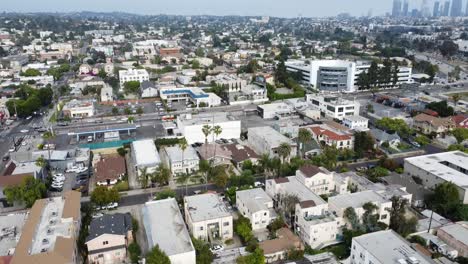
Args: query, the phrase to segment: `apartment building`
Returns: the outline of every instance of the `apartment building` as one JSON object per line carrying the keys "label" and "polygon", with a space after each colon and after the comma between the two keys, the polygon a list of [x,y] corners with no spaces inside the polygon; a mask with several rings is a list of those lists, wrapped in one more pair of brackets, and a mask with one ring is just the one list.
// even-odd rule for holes
{"label": "apartment building", "polygon": [[322,143],[328,146],[334,146],[338,149],[354,149],[354,135],[348,130],[340,130],[330,126],[326,124],[322,124],[320,125],[313,125],[309,127],[313,135],[313,139],[317,142]]}
{"label": "apartment building", "polygon": [[385,230],[366,234],[352,239],[350,260],[350,264],[390,263],[411,264],[427,264],[436,263],[431,258],[426,256],[415,249],[412,245],[399,235],[392,230]]}
{"label": "apartment building", "polygon": [[138,175],[140,174],[142,169],[146,168],[148,173],[155,172],[161,163],[161,159],[155,145],[154,141],[151,139],[147,139],[143,140],[133,141],[131,147],[132,151],[133,165]]}
{"label": "apartment building", "polygon": [[355,115],[351,116],[347,116],[343,117],[343,125],[355,131],[367,131],[369,130],[368,125],[368,121],[370,121],[366,118],[358,115]]}
{"label": "apartment building", "polygon": [[76,118],[91,117],[95,115],[95,106],[93,101],[87,100],[81,100],[73,99],[65,104],[62,109],[63,114],[72,118]]}
{"label": "apartment building", "polygon": [[374,191],[369,190],[367,191],[357,192],[355,193],[343,194],[331,197],[328,200],[329,210],[334,214],[340,217],[344,217],[344,213],[346,209],[350,207],[354,209],[358,218],[361,219],[365,211],[363,207],[367,203],[371,203],[378,207],[377,208],[375,213],[380,217],[378,221],[389,225],[390,221],[390,217],[389,212],[392,206],[392,202],[384,198]]}
{"label": "apartment building", "polygon": [[81,224],[81,215],[80,211],[81,203],[81,193],[73,191],[69,191],[64,193],[62,197],[56,197],[37,200],[31,209],[27,220],[24,226],[13,256],[10,263],[15,264],[33,263],[38,264],[48,264],[53,263],[74,264],[78,262],[78,252],[76,240],[77,240]]}
{"label": "apartment building", "polygon": [[460,197],[460,201],[465,204],[468,204],[468,178],[466,174],[468,170],[468,154],[460,151],[451,151],[453,152],[448,152],[419,156],[404,159],[404,168],[405,174],[409,177],[416,177],[422,179],[422,185],[432,189],[438,185],[447,182],[452,182],[457,186]]}
{"label": "apartment building", "polygon": [[184,203],[185,221],[192,235],[196,238],[205,240],[211,242],[218,240],[224,240],[232,238],[233,234],[233,217],[220,197],[217,194],[209,193],[184,197]]}
{"label": "apartment building", "polygon": [[273,201],[262,188],[256,188],[255,189],[245,190],[236,192],[236,205],[239,211],[242,215],[250,220],[252,226],[252,230],[258,230],[265,229],[276,217],[276,213],[273,208]]}
{"label": "apartment building", "polygon": [[146,250],[150,250],[156,246],[156,245],[169,257],[171,264],[196,264],[196,256],[194,247],[192,243],[190,235],[188,231],[176,200],[172,198],[162,200],[147,202],[142,209],[142,214],[144,229],[145,230],[149,248]]}
{"label": "apartment building", "polygon": [[199,167],[199,158],[196,151],[193,147],[189,146],[184,151],[178,146],[173,146],[171,147],[166,147],[161,150],[161,159],[164,164],[169,168],[174,176],[181,174],[190,174],[198,171]]}
{"label": "apartment building", "polygon": [[248,141],[249,145],[253,148],[255,152],[261,155],[263,154],[267,154],[271,157],[279,157],[278,149],[282,143],[286,143],[291,147],[291,151],[289,157],[290,158],[296,155],[297,151],[297,145],[294,141],[279,133],[279,132],[268,126],[262,127],[253,127],[248,129]]}
{"label": "apartment building", "polygon": [[133,81],[137,81],[141,83],[145,81],[149,81],[149,75],[147,71],[143,69],[130,69],[126,70],[120,70],[119,73],[119,77],[121,89],[123,89],[124,84],[127,82]]}
{"label": "apartment building", "polygon": [[312,109],[320,111],[321,115],[334,119],[342,120],[346,116],[354,116],[359,115],[360,103],[356,101],[353,101],[341,98],[337,96],[328,96],[312,94],[306,94],[306,101],[310,104]]}
{"label": "apartment building", "polygon": [[169,103],[178,102],[192,103],[197,107],[210,107],[217,106],[221,105],[221,98],[213,93],[206,93],[201,89],[197,87],[184,87],[176,88],[171,86],[169,87],[161,87],[159,93],[161,99],[165,100]]}
{"label": "apartment building", "polygon": [[348,177],[343,177],[337,173],[328,171],[328,170],[322,167],[318,167],[313,165],[304,165],[296,171],[296,178],[303,184],[313,192],[318,195],[341,194],[348,193],[347,187],[348,185]]}

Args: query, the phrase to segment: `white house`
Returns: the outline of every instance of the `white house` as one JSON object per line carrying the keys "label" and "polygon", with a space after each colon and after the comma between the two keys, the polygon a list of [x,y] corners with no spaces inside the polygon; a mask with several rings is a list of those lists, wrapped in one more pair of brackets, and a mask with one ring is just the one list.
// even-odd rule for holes
{"label": "white house", "polygon": [[354,115],[352,116],[347,116],[343,117],[343,125],[353,130],[358,131],[367,131],[368,129],[368,119],[364,117],[358,115]]}
{"label": "white house", "polygon": [[147,81],[143,81],[140,86],[141,92],[141,98],[148,98],[157,97],[159,93],[159,92],[156,86],[153,82]]}
{"label": "white house", "polygon": [[260,154],[268,154],[272,157],[279,157],[278,149],[282,143],[286,143],[291,147],[291,151],[288,158],[290,158],[296,155],[297,149],[297,144],[271,127],[267,126],[262,127],[253,127],[248,129],[248,141],[249,145],[253,148],[256,153]]}
{"label": "white house", "polygon": [[273,201],[262,188],[255,188],[236,192],[236,205],[239,211],[242,215],[250,220],[252,226],[252,230],[256,230],[265,229],[276,217],[276,213],[273,208]]}
{"label": "white house", "polygon": [[217,194],[209,193],[184,197],[184,203],[185,221],[192,235],[196,238],[206,240],[210,242],[213,242],[217,240],[224,240],[232,238],[233,234],[233,217],[220,197]]}
{"label": "white house", "polygon": [[137,81],[141,83],[149,80],[149,76],[148,72],[144,69],[129,69],[127,70],[120,70],[119,73],[119,77],[121,89],[122,89],[125,83],[128,82],[133,81]]}
{"label": "white house", "polygon": [[147,202],[142,209],[142,216],[147,238],[149,250],[158,245],[161,250],[169,257],[171,264],[196,264],[196,256],[194,247],[192,243],[190,235],[187,229],[183,218],[176,200],[173,198],[169,198],[169,199]]}
{"label": "white house", "polygon": [[184,151],[178,146],[168,147],[162,148],[161,153],[161,159],[171,171],[174,176],[178,174],[185,173],[190,174],[198,171],[199,167],[199,158],[196,151],[193,147],[189,146]]}
{"label": "white house", "polygon": [[296,178],[308,188],[316,194],[321,195],[326,195],[334,193],[339,194],[349,193],[347,189],[348,185],[348,177],[342,177],[341,175],[334,172],[331,172],[326,169],[322,167],[318,167],[313,165],[304,165],[296,171]]}
{"label": "white house", "polygon": [[322,115],[332,118],[342,120],[346,116],[352,116],[359,115],[360,103],[356,101],[353,101],[341,98],[337,96],[328,96],[313,94],[306,94],[306,100],[310,105],[312,109],[320,111]]}
{"label": "white house", "polygon": [[148,173],[154,173],[160,165],[161,161],[160,157],[155,145],[154,141],[151,139],[147,139],[143,140],[133,141],[131,146],[132,152],[132,156],[134,164],[133,164],[136,171],[138,175],[141,173],[140,169],[146,168]]}

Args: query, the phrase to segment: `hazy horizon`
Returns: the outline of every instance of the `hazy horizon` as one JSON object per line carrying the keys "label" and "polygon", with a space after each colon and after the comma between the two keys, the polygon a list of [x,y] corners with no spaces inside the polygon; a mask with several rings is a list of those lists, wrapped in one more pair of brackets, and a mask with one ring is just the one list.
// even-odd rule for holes
{"label": "hazy horizon", "polygon": [[[84,0],[65,3],[63,0],[19,0],[15,1],[9,1],[1,5],[4,12],[78,12],[83,11],[106,12],[123,12],[146,15],[157,15],[161,14],[176,15],[217,15],[264,16],[287,17],[296,17],[300,16],[309,17],[321,17],[334,16],[340,13],[348,13],[355,16],[367,15],[370,9],[373,15],[382,15],[391,12],[392,4],[393,0],[329,0],[325,1],[319,0],[292,0],[288,1],[266,0],[229,0],[174,0],[170,1],[152,0]],[[410,0],[411,8],[420,8],[420,0]]]}

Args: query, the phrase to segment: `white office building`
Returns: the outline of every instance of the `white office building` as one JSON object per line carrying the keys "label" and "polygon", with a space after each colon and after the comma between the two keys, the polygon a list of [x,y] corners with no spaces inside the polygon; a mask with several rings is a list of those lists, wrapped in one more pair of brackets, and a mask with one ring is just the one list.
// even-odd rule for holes
{"label": "white office building", "polygon": [[310,104],[312,109],[320,111],[321,115],[341,120],[346,116],[354,116],[359,115],[360,107],[360,102],[356,101],[347,100],[337,96],[328,96],[313,94],[306,94],[306,101]]}
{"label": "white office building", "polygon": [[447,152],[421,156],[406,158],[404,162],[404,170],[407,175],[411,177],[417,177],[421,179],[423,185],[430,188],[434,188],[439,184],[447,182],[452,182],[457,186],[461,201],[465,204],[468,204],[468,177],[467,173],[468,169],[468,154],[460,151],[453,151],[451,152]]}
{"label": "white office building", "polygon": [[214,93],[208,93],[204,92],[201,88],[195,87],[181,87],[177,88],[173,87],[161,87],[159,91],[161,99],[165,100],[169,103],[176,102],[181,102],[190,103],[194,104],[197,108],[200,107],[210,107],[222,105],[221,104],[222,99]]}
{"label": "white office building", "polygon": [[158,245],[161,250],[169,257],[171,264],[196,264],[196,256],[194,247],[192,243],[191,238],[185,224],[177,202],[174,198],[169,198],[162,200],[147,202],[142,209],[142,216],[147,238],[149,250]]}
{"label": "white office building", "polygon": [[[322,91],[335,92],[353,92],[357,90],[357,81],[360,74],[367,71],[370,67],[370,63],[362,61],[357,62],[342,60],[315,60],[308,63],[301,60],[288,60],[285,64],[288,71],[293,72],[301,72],[302,74],[303,81],[315,88]],[[411,81],[412,68],[408,67],[399,67],[398,79],[397,84],[410,83]],[[394,85],[392,84],[383,84],[385,87]],[[383,67],[381,64],[379,67]]]}
{"label": "white office building", "polygon": [[242,215],[250,220],[252,226],[252,230],[256,230],[265,229],[276,217],[276,213],[273,208],[273,201],[262,188],[256,188],[254,189],[238,191],[236,193],[236,205],[239,211]]}
{"label": "white office building", "polygon": [[192,146],[188,146],[184,152],[178,145],[170,147],[166,147],[161,150],[161,159],[164,164],[169,168],[174,176],[184,173],[189,174],[196,172],[199,168],[199,158],[196,151]]}
{"label": "white office building", "polygon": [[133,141],[131,146],[132,152],[132,156],[134,164],[133,164],[136,171],[139,176],[141,169],[146,168],[148,173],[154,173],[160,165],[161,161],[160,157],[155,145],[154,141],[151,139],[147,139],[143,140]]}
{"label": "white office building", "polygon": [[343,125],[353,130],[358,131],[368,131],[368,119],[364,117],[358,115],[355,115],[351,116],[344,116],[343,119]]}
{"label": "white office building", "polygon": [[352,239],[350,260],[349,264],[368,264],[372,263],[377,264],[426,264],[435,263],[434,261],[416,250],[412,245],[399,235],[392,230],[385,230],[366,234]]}
{"label": "white office building", "polygon": [[226,240],[232,238],[233,234],[233,217],[219,195],[211,193],[197,195],[184,197],[184,210],[186,223],[192,235],[196,238],[205,240],[211,242],[218,240]]}
{"label": "white office building", "polygon": [[123,89],[124,84],[127,82],[133,81],[137,81],[141,83],[145,81],[149,81],[149,76],[148,72],[144,69],[130,69],[126,70],[120,70],[119,73],[119,77],[121,89]]}
{"label": "white office building", "polygon": [[223,132],[217,136],[212,133],[209,135],[207,139],[209,143],[213,142],[217,139],[239,139],[241,132],[241,121],[236,119],[231,116],[228,116],[226,112],[217,112],[215,113],[207,113],[196,115],[187,114],[185,115],[179,115],[177,118],[177,126],[179,130],[186,139],[189,144],[198,143],[205,143],[205,136],[202,131],[203,126],[208,125],[211,127],[219,126]]}

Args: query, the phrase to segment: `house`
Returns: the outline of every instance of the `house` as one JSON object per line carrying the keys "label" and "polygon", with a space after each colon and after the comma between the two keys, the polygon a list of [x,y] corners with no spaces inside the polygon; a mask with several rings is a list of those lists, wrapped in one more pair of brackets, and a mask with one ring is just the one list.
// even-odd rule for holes
{"label": "house", "polygon": [[259,243],[259,248],[261,248],[265,257],[265,263],[271,263],[282,260],[286,259],[288,254],[292,250],[304,250],[304,246],[301,241],[300,238],[287,228],[284,227],[276,231],[277,238],[270,240],[263,241]]}
{"label": "house", "polygon": [[262,127],[256,127],[248,128],[248,142],[255,152],[261,155],[267,154],[271,157],[279,157],[279,153],[278,150],[282,143],[286,143],[290,146],[291,150],[288,156],[286,159],[290,158],[295,156],[297,152],[297,144],[271,127],[267,126]]}
{"label": "house", "polygon": [[123,89],[125,82],[136,81],[140,83],[141,83],[145,81],[149,81],[149,75],[147,71],[143,69],[129,69],[127,70],[120,70],[119,73],[119,77],[121,89]]}
{"label": "house", "polygon": [[351,247],[350,264],[371,263],[409,263],[428,264],[435,263],[431,258],[426,256],[415,249],[412,245],[399,235],[392,230],[386,230],[377,232],[370,233],[353,238]]}
{"label": "house", "polygon": [[184,197],[184,210],[186,223],[192,235],[196,238],[205,240],[213,243],[216,240],[224,240],[232,238],[233,234],[233,217],[220,197],[217,194],[209,193]]}
{"label": "house", "polygon": [[158,245],[161,250],[169,257],[171,264],[196,264],[196,259],[195,250],[188,231],[176,200],[172,198],[162,200],[147,202],[142,209],[142,214],[144,229],[145,230],[149,248],[146,250],[150,250]]}
{"label": "house", "polygon": [[349,128],[350,129],[357,131],[367,131],[368,129],[368,121],[370,121],[366,118],[358,115],[354,115],[352,116],[347,116],[343,117],[343,125]]}
{"label": "house", "polygon": [[81,214],[80,210],[81,204],[81,193],[73,191],[67,191],[62,196],[36,200],[23,227],[21,234],[12,259],[10,263],[15,264],[33,263],[38,264],[48,264],[52,263],[71,264],[77,263],[79,259],[79,255],[76,241],[78,236],[81,225]]}
{"label": "house", "polygon": [[458,251],[458,256],[468,258],[468,222],[459,222],[446,225],[438,229],[437,236],[451,247],[457,251]]}
{"label": "house", "polygon": [[107,85],[105,85],[105,86],[101,88],[101,92],[100,96],[101,98],[101,102],[106,102],[113,101],[113,88],[111,86]]}
{"label": "house", "polygon": [[374,204],[377,207],[376,212],[379,216],[379,221],[388,225],[390,221],[389,211],[392,206],[392,202],[385,199],[376,192],[371,190],[365,191],[347,194],[343,194],[331,197],[328,200],[329,210],[335,214],[340,217],[344,217],[344,213],[346,209],[350,207],[354,209],[358,218],[362,220],[362,217],[365,212],[364,208],[363,208],[365,204],[370,203]]}
{"label": "house", "polygon": [[313,139],[320,143],[324,144],[328,146],[335,146],[339,149],[354,149],[354,137],[348,130],[344,130],[338,129],[327,124],[321,124],[319,125],[313,125],[309,127],[312,133]]}
{"label": "house", "polygon": [[239,211],[242,215],[250,220],[252,226],[252,230],[258,230],[265,229],[276,217],[276,213],[273,208],[273,201],[262,188],[256,188],[254,189],[244,190],[236,192],[236,205]]}
{"label": "house", "polygon": [[118,181],[122,179],[127,172],[126,167],[126,163],[125,158],[117,154],[112,154],[110,155],[104,155],[100,157],[93,167],[94,167],[94,171],[95,181],[97,185],[101,185],[105,186],[112,185],[116,184]]}
{"label": "house", "polygon": [[300,167],[296,172],[296,178],[303,184],[317,195],[328,195],[334,193],[339,194],[348,193],[349,191],[347,190],[348,182],[347,178],[341,176],[341,175],[334,172],[331,172],[324,168],[315,166],[313,165],[307,164]]}
{"label": "house", "polygon": [[296,205],[296,221],[295,223],[297,235],[308,245],[312,248],[316,249],[320,249],[327,246],[339,243],[341,239],[341,229],[344,224],[343,218],[335,215],[326,210],[319,213],[318,214],[314,212],[315,203],[312,201],[304,201]]}
{"label": "house", "polygon": [[141,92],[141,98],[148,98],[157,97],[158,95],[158,90],[156,86],[153,82],[149,81],[143,81],[140,86]]}
{"label": "house", "polygon": [[160,165],[161,161],[159,154],[156,148],[155,144],[152,139],[145,139],[143,140],[139,140],[132,142],[131,148],[132,150],[133,165],[136,171],[139,175],[144,168],[148,171],[146,172],[151,173],[155,172]]}
{"label": "house", "polygon": [[88,64],[83,64],[79,66],[79,73],[80,75],[84,75],[92,73],[92,69],[94,69]]}
{"label": "house", "polygon": [[373,137],[378,145],[379,146],[386,142],[388,143],[390,147],[394,148],[398,148],[398,146],[401,142],[401,138],[400,137],[396,132],[392,134],[390,134],[385,131],[378,129],[371,129],[370,132]]}
{"label": "house", "polygon": [[174,176],[181,174],[191,174],[199,170],[199,158],[196,151],[192,146],[188,146],[184,151],[178,146],[173,146],[171,147],[165,147],[161,149],[161,159],[164,164],[169,168]]}
{"label": "house", "polygon": [[248,146],[243,145],[239,144],[227,144],[222,146],[222,148],[227,149],[231,154],[231,160],[234,165],[239,169],[241,169],[243,165],[246,161],[250,161],[253,165],[257,164],[260,157],[253,149]]}
{"label": "house", "polygon": [[453,116],[452,119],[455,124],[456,127],[459,128],[468,128],[468,115],[458,114],[460,115]]}
{"label": "house", "polygon": [[[177,126],[189,144],[200,143],[207,141],[212,144],[217,139],[239,139],[241,132],[241,121],[236,119],[224,112],[216,112],[212,113],[207,113],[195,115],[188,114],[184,115],[179,115],[177,118]],[[221,128],[221,134],[215,136],[212,132],[206,139],[202,129],[204,125],[208,125],[212,128],[218,126]]]}
{"label": "house", "polygon": [[438,185],[447,182],[451,182],[456,185],[460,196],[460,201],[465,204],[468,204],[468,178],[466,174],[468,170],[468,154],[460,151],[454,151],[450,152],[446,152],[428,155],[416,156],[418,157],[405,158],[404,163],[404,172],[409,177],[416,177],[420,179],[423,186],[432,189]]}
{"label": "house", "polygon": [[208,161],[213,162],[213,164],[217,165],[224,164],[228,165],[231,164],[232,158],[232,152],[227,148],[223,145],[215,143],[213,144],[203,144],[199,149],[198,147],[198,152],[201,158]]}
{"label": "house", "polygon": [[88,262],[98,264],[110,264],[118,262],[124,262],[127,257],[127,249],[129,244],[133,242],[132,225],[132,217],[129,212],[124,214],[120,213],[114,214],[105,214],[101,217],[92,219],[88,231],[88,235],[85,242],[88,252]]}
{"label": "house", "polygon": [[453,120],[449,117],[443,118],[435,117],[422,113],[413,118],[413,127],[422,133],[427,134],[435,133],[437,135],[448,132],[455,128],[455,124]]}

